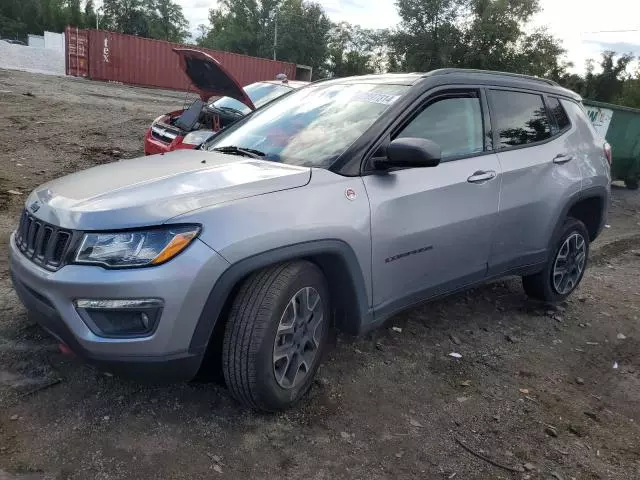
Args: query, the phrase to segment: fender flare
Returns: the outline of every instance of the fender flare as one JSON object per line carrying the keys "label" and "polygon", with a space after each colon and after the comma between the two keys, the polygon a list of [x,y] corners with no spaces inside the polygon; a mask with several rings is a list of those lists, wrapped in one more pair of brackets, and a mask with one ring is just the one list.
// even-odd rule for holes
{"label": "fender flare", "polygon": [[336,265],[333,261],[323,262],[321,258],[330,258],[339,263],[341,273],[348,273],[348,278],[339,277],[346,282],[339,291],[348,291],[355,297],[350,299],[353,307],[345,317],[341,328],[349,333],[357,334],[363,331],[366,324],[372,322],[365,282],[360,264],[352,248],[342,240],[328,239],[289,245],[250,256],[231,265],[218,279],[209,294],[195,328],[189,347],[189,353],[200,354],[205,352],[229,298],[238,284],[251,273],[265,267],[286,261],[298,259],[309,259],[331,276],[324,270]]}
{"label": "fender flare", "polygon": [[570,197],[568,202],[563,207],[556,221],[552,236],[550,238],[549,247],[550,249],[562,228],[570,210],[581,201],[591,198],[601,198],[603,205],[603,211],[601,217],[600,225],[598,226],[596,236],[602,231],[607,219],[607,212],[609,204],[609,192],[605,186],[600,185],[587,188],[576,193]]}

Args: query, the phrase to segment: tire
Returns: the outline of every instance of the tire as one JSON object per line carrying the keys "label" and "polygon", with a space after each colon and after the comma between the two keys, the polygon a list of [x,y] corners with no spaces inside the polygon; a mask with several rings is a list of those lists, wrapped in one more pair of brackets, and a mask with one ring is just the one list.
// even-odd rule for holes
{"label": "tire", "polygon": [[[244,281],[232,303],[224,334],[222,354],[222,366],[226,384],[232,396],[241,403],[253,409],[272,412],[287,409],[299,401],[310,388],[326,347],[330,323],[329,291],[325,277],[318,267],[307,261],[295,261],[280,264],[255,272]],[[304,376],[294,376],[296,362],[305,358],[304,366],[295,371]],[[274,361],[284,350],[297,352]],[[310,306],[315,302],[315,308],[311,311]],[[300,314],[294,315],[297,307]]]}
{"label": "tire", "polygon": [[625,180],[625,185],[628,189],[632,190],[636,190],[640,187],[640,183],[638,178],[629,178]]}
{"label": "tire", "polygon": [[[583,276],[587,266],[589,251],[589,235],[584,223],[574,218],[567,218],[559,234],[553,243],[553,247],[546,266],[541,272],[522,278],[523,287],[528,296],[551,304],[563,301],[572,293],[579,284]],[[571,260],[572,254],[571,249],[567,252],[565,242],[570,239],[570,246],[575,239],[578,243],[581,237],[583,244],[583,249],[577,249],[584,253],[584,260],[580,262],[580,253],[578,259],[569,263],[569,270],[573,274],[561,277],[560,268],[566,264],[562,258],[563,254],[568,253]],[[555,270],[557,259],[559,269]],[[577,268],[582,262],[581,269]]]}

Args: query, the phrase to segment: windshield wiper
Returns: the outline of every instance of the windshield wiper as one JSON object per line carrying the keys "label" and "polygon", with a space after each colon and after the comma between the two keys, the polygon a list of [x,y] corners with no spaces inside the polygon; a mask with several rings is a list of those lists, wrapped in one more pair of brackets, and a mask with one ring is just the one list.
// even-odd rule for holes
{"label": "windshield wiper", "polygon": [[215,151],[228,154],[245,156],[256,159],[260,159],[266,156],[264,152],[254,149],[235,146],[222,146],[211,149]]}
{"label": "windshield wiper", "polygon": [[227,111],[228,111],[241,116],[244,116],[244,113],[240,110],[232,107],[224,106],[218,106],[214,107],[220,110]]}

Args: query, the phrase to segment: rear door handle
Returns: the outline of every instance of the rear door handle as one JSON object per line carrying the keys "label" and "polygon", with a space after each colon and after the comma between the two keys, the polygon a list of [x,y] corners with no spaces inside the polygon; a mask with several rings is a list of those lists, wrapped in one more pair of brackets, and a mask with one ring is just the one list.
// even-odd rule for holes
{"label": "rear door handle", "polygon": [[483,183],[491,180],[496,177],[496,172],[491,170],[489,171],[477,171],[466,180],[470,183]]}
{"label": "rear door handle", "polygon": [[559,154],[554,157],[553,162],[557,164],[564,164],[574,159],[574,155],[563,154]]}

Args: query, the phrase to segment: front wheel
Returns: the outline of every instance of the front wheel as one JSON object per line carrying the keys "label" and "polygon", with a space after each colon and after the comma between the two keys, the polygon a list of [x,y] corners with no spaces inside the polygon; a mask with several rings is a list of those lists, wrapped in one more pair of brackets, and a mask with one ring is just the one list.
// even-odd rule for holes
{"label": "front wheel", "polygon": [[530,297],[550,303],[556,303],[564,300],[573,292],[580,282],[586,269],[589,251],[589,234],[584,224],[579,220],[569,217],[564,224],[562,230],[554,242],[550,257],[543,271],[533,275],[523,277],[523,286],[525,291]]}
{"label": "front wheel", "polygon": [[254,273],[243,282],[233,302],[225,330],[223,345],[223,371],[226,383],[233,397],[242,403],[256,410],[271,411],[283,410],[298,402],[307,392],[311,386],[326,345],[330,321],[330,310],[328,289],[325,277],[317,266],[307,261],[294,261],[266,268]]}

